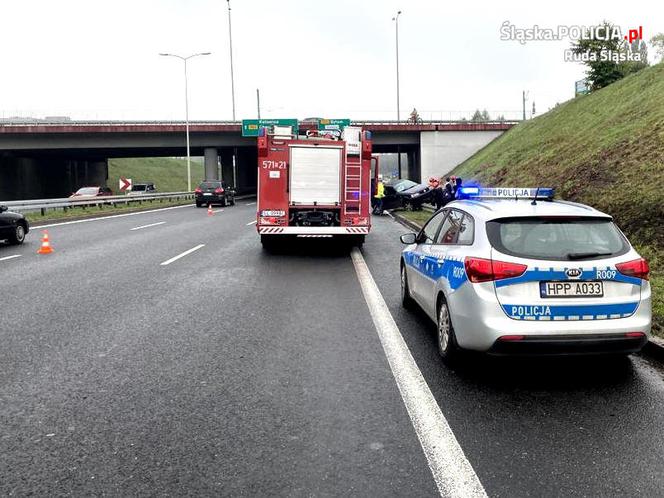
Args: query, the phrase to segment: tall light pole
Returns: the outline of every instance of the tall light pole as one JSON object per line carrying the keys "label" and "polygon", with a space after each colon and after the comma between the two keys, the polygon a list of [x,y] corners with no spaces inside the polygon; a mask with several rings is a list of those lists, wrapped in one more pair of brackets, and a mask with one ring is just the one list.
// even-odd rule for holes
{"label": "tall light pole", "polygon": [[185,95],[185,109],[186,131],[186,140],[187,162],[187,181],[188,191],[191,191],[191,174],[190,151],[189,119],[188,116],[188,89],[187,66],[187,60],[193,58],[193,57],[210,55],[212,52],[207,52],[203,53],[197,53],[184,57],[179,55],[167,53],[160,53],[159,56],[176,57],[184,62]]}
{"label": "tall light pole", "polygon": [[395,27],[396,49],[396,87],[397,109],[397,120],[400,121],[400,100],[399,77],[399,48],[398,25],[398,19],[402,12],[399,10],[396,15],[396,16],[391,19],[395,22]]}
{"label": "tall light pole", "polygon": [[234,82],[233,59],[232,38],[231,12],[230,0],[227,0],[228,12],[229,38],[230,64],[231,83],[232,101],[232,118],[234,122],[236,118],[235,107]]}

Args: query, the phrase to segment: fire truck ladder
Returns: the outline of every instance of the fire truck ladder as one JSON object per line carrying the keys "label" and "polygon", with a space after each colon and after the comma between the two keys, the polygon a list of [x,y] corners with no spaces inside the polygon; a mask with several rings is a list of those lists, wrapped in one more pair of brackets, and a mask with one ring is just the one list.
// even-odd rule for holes
{"label": "fire truck ladder", "polygon": [[361,211],[362,163],[360,155],[356,156],[347,155],[346,159],[345,174],[345,193],[344,214],[359,214]]}

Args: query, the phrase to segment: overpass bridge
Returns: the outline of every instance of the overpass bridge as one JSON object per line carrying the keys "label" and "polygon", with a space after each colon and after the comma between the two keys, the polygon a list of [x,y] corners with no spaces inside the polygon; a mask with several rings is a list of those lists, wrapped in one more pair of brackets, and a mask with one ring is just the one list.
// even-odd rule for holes
{"label": "overpass bridge", "polygon": [[[0,122],[0,200],[31,198],[61,197],[86,184],[105,185],[108,179],[108,158],[182,156],[186,155],[185,122],[64,121],[60,122]],[[419,181],[433,175],[443,175],[514,125],[514,121],[486,122],[481,123],[444,121],[412,123],[408,122],[358,121],[351,124],[373,131],[374,151],[378,153],[397,153],[399,175]],[[241,136],[241,122],[219,121],[194,121],[189,123],[191,155],[205,157],[205,179],[223,179],[236,184],[240,192],[250,192],[256,188],[256,157],[255,138]],[[316,127],[316,122],[301,121],[300,133]]]}

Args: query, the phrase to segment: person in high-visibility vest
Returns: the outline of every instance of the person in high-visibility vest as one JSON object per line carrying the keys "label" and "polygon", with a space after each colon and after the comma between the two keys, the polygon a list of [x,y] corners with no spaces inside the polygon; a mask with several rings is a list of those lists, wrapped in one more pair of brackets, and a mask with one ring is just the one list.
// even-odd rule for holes
{"label": "person in high-visibility vest", "polygon": [[385,197],[384,186],[382,175],[379,175],[378,180],[376,187],[375,201],[374,210],[373,209],[374,214],[378,214],[382,215],[383,211],[383,198]]}

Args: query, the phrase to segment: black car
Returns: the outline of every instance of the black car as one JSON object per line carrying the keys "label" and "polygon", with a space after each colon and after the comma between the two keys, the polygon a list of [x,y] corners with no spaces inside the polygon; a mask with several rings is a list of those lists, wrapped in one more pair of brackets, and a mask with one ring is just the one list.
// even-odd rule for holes
{"label": "black car", "polygon": [[419,209],[424,202],[430,203],[433,199],[434,191],[430,186],[405,179],[396,179],[385,184],[385,196],[383,200],[383,209],[389,209],[410,206],[414,209]]}
{"label": "black car", "polygon": [[235,205],[235,191],[227,186],[227,185],[224,181],[203,181],[195,190],[196,207],[213,204],[221,204],[222,206]]}
{"label": "black car", "polygon": [[29,231],[29,226],[28,222],[22,214],[8,211],[7,206],[0,206],[0,240],[7,240],[11,244],[23,244],[26,235]]}

